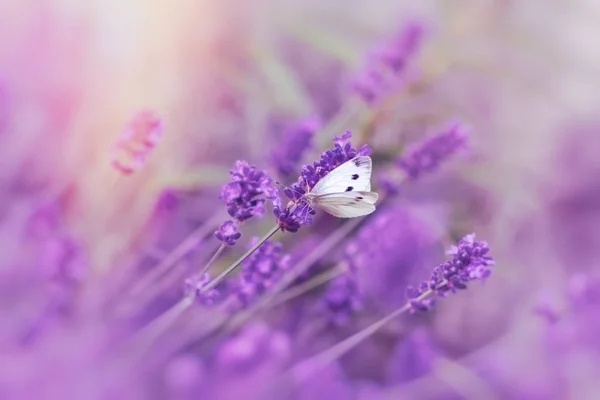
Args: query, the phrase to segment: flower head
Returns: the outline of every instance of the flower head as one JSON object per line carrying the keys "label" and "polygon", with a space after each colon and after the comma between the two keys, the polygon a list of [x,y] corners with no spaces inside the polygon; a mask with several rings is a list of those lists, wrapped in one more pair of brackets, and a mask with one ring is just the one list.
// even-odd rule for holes
{"label": "flower head", "polygon": [[275,199],[277,191],[273,186],[271,178],[263,171],[258,169],[244,161],[236,161],[234,168],[230,171],[231,181],[225,185],[222,189],[220,198],[225,201],[229,215],[239,221],[244,221],[254,216],[263,216],[265,211],[264,204],[267,199]]}
{"label": "flower head", "polygon": [[[238,297],[243,305],[247,305],[253,300],[275,284],[282,276],[285,271],[289,269],[290,265],[290,259],[289,255],[284,254],[282,244],[266,240],[253,254],[247,258],[243,264],[240,284],[238,288]],[[250,245],[252,246],[257,242],[258,238],[254,238]]]}
{"label": "flower head", "polygon": [[306,152],[311,148],[314,135],[317,130],[320,129],[321,123],[316,117],[302,121],[294,126],[289,127],[284,134],[281,142],[272,153],[272,160],[273,164],[280,176],[287,177],[294,173]]}
{"label": "flower head", "polygon": [[367,60],[363,72],[357,77],[353,83],[353,89],[366,103],[371,104],[375,103],[383,95],[390,90],[395,83],[400,79],[405,78],[407,67],[412,58],[414,58],[421,46],[425,34],[425,30],[422,24],[415,22],[411,22],[402,27],[391,39],[383,43],[373,50]]}
{"label": "flower head", "polygon": [[445,296],[450,293],[454,293],[458,289],[466,289],[468,282],[475,280],[484,280],[492,274],[490,267],[494,265],[494,259],[487,255],[490,249],[485,241],[475,241],[475,234],[469,234],[462,238],[457,245],[450,248],[447,254],[452,255],[452,260],[448,260],[434,269],[429,280],[422,282],[418,288],[407,287],[407,294],[413,308],[417,310],[428,310],[433,304],[433,302],[423,297],[427,293],[437,294],[439,296]]}
{"label": "flower head", "polygon": [[355,274],[348,273],[337,278],[328,286],[323,299],[325,307],[329,315],[329,322],[334,325],[341,326],[347,324],[354,314],[356,312],[362,309],[363,304],[362,299],[362,295],[359,289]]}
{"label": "flower head", "polygon": [[304,198],[304,195],[310,191],[316,184],[321,179],[330,172],[345,162],[359,155],[370,155],[371,149],[365,144],[359,149],[354,148],[350,142],[351,132],[347,131],[340,137],[334,137],[334,147],[322,153],[320,159],[312,164],[303,166],[298,181],[282,191],[291,200],[284,208],[280,201],[274,203],[274,214],[282,230],[286,230],[291,232],[295,232],[299,230],[301,226],[310,224],[312,220],[311,216],[315,213]]}
{"label": "flower head", "polygon": [[221,294],[218,289],[214,289],[205,290],[204,287],[212,280],[207,272],[201,276],[197,275],[190,277],[185,280],[185,286],[184,291],[186,296],[195,298],[194,299],[198,302],[204,305],[212,305],[217,301]]}
{"label": "flower head", "polygon": [[222,223],[219,229],[215,231],[215,237],[223,243],[229,246],[233,246],[236,242],[242,236],[237,225],[233,221],[229,220]]}
{"label": "flower head", "polygon": [[163,136],[163,130],[162,121],[151,111],[145,110],[139,112],[135,115],[113,147],[112,160],[112,165],[124,174],[130,174],[144,167],[147,158]]}
{"label": "flower head", "polygon": [[415,180],[419,178],[422,174],[429,173],[436,171],[440,165],[455,154],[460,150],[465,148],[468,142],[468,131],[461,123],[453,123],[447,128],[414,146],[404,155],[396,161],[397,166],[402,170],[408,179]]}

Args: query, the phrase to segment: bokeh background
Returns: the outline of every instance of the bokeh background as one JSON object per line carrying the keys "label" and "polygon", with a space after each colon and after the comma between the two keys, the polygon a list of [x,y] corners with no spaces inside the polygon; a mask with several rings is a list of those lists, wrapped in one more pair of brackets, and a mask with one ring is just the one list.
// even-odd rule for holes
{"label": "bokeh background", "polygon": [[[32,2],[1,0],[0,15],[0,398],[88,399],[273,397],[248,389],[258,381],[275,382],[286,367],[340,341],[401,304],[407,283],[417,284],[443,256],[443,249],[470,231],[488,242],[497,265],[491,278],[439,303],[431,313],[400,319],[331,366],[330,372],[302,385],[300,392],[273,398],[508,399],[595,399],[600,396],[598,263],[600,259],[600,90],[600,7],[597,2],[556,0],[519,2],[507,0],[389,1],[192,0],[96,1],[43,0]],[[355,143],[373,146],[374,179],[410,145],[440,130],[449,121],[461,121],[471,130],[469,148],[430,174],[403,187],[391,210],[377,210],[370,219],[380,218],[380,227],[367,234],[351,233],[321,261],[335,266],[347,245],[368,248],[390,236],[392,244],[373,260],[386,264],[386,271],[370,265],[358,275],[373,303],[343,327],[320,328],[320,316],[309,313],[293,323],[299,304],[254,316],[247,326],[259,325],[270,344],[283,340],[292,355],[255,374],[221,372],[218,360],[236,336],[235,329],[203,340],[193,334],[212,317],[200,308],[187,313],[179,329],[166,329],[161,339],[153,339],[139,359],[122,352],[124,344],[181,297],[184,278],[205,263],[219,243],[209,235],[228,215],[218,195],[235,160],[245,160],[276,175],[270,160],[290,126],[308,118],[320,119],[324,128],[317,131],[307,163],[330,145],[332,137],[350,129]],[[425,40],[404,81],[383,101],[367,106],[351,88],[374,47],[411,21],[424,26]],[[151,110],[161,121],[164,135],[141,170],[125,176],[111,165],[111,149],[139,110]],[[108,316],[106,299],[118,297],[208,220],[208,238],[186,254],[127,319]],[[280,234],[286,252],[302,254],[330,235],[341,222],[325,216],[299,233]],[[243,253],[251,237],[266,232],[274,220],[268,209],[265,219],[244,224],[240,243],[224,252],[213,268],[223,269]],[[68,274],[68,283],[55,283],[57,274]],[[288,185],[296,176],[279,178]]]}

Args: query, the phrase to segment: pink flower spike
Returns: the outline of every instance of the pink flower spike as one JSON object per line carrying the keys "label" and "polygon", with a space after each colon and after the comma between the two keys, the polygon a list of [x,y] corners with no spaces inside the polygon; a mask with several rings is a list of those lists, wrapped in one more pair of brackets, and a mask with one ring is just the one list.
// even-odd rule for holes
{"label": "pink flower spike", "polygon": [[130,174],[143,168],[146,160],[152,150],[162,138],[162,122],[154,112],[145,110],[135,114],[123,132],[121,136],[114,145],[112,153],[112,165],[123,174]]}

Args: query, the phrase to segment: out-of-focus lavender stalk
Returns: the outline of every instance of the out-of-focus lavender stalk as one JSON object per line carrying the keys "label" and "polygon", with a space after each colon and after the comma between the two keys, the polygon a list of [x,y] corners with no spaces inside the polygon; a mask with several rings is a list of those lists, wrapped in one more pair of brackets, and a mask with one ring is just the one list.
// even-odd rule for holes
{"label": "out-of-focus lavender stalk", "polygon": [[216,215],[197,228],[145,275],[136,282],[127,295],[136,301],[131,302],[138,307],[146,303],[141,301],[140,296],[142,295],[147,299],[152,298],[153,295],[159,292],[164,288],[160,281],[153,286],[156,280],[166,273],[171,267],[191,251],[199,245],[199,244],[210,232],[222,217],[220,215]]}
{"label": "out-of-focus lavender stalk", "polygon": [[279,226],[275,226],[243,255],[230,266],[213,279],[207,282],[200,287],[189,296],[185,296],[177,303],[158,317],[144,329],[144,333],[140,336],[144,342],[156,339],[163,332],[169,328],[177,319],[185,311],[194,304],[194,297],[205,295],[211,291],[230,273],[240,265],[265,242],[279,230]]}
{"label": "out-of-focus lavender stalk", "polygon": [[281,293],[281,295],[275,297],[265,306],[270,307],[275,307],[299,296],[347,272],[347,268],[343,265],[338,265],[320,274],[316,275],[310,279]]}
{"label": "out-of-focus lavender stalk", "polygon": [[147,110],[137,112],[114,145],[112,153],[112,165],[119,171],[124,174],[128,175],[141,169],[145,166],[146,160],[149,155],[161,139],[163,134],[163,126],[162,121],[158,118],[154,112]]}

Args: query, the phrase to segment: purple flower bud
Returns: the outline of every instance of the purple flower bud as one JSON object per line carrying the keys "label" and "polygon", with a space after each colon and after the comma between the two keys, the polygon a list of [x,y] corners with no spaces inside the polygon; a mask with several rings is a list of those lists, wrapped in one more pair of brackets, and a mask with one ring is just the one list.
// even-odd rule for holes
{"label": "purple flower bud", "polygon": [[362,73],[357,76],[352,85],[355,92],[368,104],[372,104],[378,101],[384,94],[392,89],[395,83],[402,79],[406,79],[408,65],[412,60],[421,47],[425,34],[425,30],[422,24],[415,22],[411,22],[403,27],[389,40],[381,44],[376,48],[372,50],[370,55],[367,59]]}
{"label": "purple flower bud", "polygon": [[233,246],[240,237],[242,236],[236,224],[233,221],[229,220],[224,222],[214,234],[216,238],[225,244],[229,246]]}
{"label": "purple flower bud", "polygon": [[436,171],[440,165],[460,150],[466,147],[468,139],[468,130],[459,123],[454,123],[444,130],[421,142],[412,147],[407,153],[397,160],[397,165],[406,175],[410,180],[415,180],[425,173],[430,173]]}
{"label": "purple flower bud", "polygon": [[309,205],[303,197],[307,193],[313,188],[320,179],[343,163],[359,155],[368,155],[372,152],[368,145],[364,145],[358,150],[350,144],[351,132],[347,131],[340,137],[334,137],[334,147],[330,150],[323,152],[319,161],[315,161],[312,165],[306,165],[302,167],[300,176],[296,182],[284,190],[284,194],[291,200],[284,208],[280,200],[274,202],[273,212],[282,230],[293,232],[297,232],[301,226],[308,225],[313,221],[311,217],[315,212]]}
{"label": "purple flower bud", "polygon": [[349,273],[337,278],[328,286],[324,296],[324,304],[330,317],[329,321],[334,325],[341,326],[347,324],[355,313],[363,308],[362,296],[359,290],[356,278],[353,274]]}
{"label": "purple flower bud", "polygon": [[[245,306],[252,302],[255,298],[263,293],[280,279],[284,272],[290,268],[290,257],[283,253],[282,245],[276,242],[266,241],[250,256],[243,263],[239,286],[237,292],[240,302]],[[253,246],[259,238],[254,238],[250,245]]]}
{"label": "purple flower bud", "polygon": [[427,374],[431,371],[434,362],[441,354],[433,342],[430,333],[423,328],[419,328],[414,331],[405,339],[400,341],[393,353],[391,361],[388,367],[388,381],[396,384],[411,381]]}
{"label": "purple flower bud", "polygon": [[411,304],[413,310],[429,310],[432,306],[430,299],[417,299],[423,294],[429,291],[443,297],[450,293],[467,288],[467,283],[474,280],[485,280],[491,273],[490,267],[494,265],[494,261],[491,257],[485,255],[490,251],[487,243],[483,241],[479,242],[475,240],[475,234],[469,234],[459,241],[458,246],[452,246],[447,253],[453,256],[452,260],[446,261],[434,269],[429,280],[422,282],[419,288],[408,287],[406,294]]}
{"label": "purple flower bud", "polygon": [[265,172],[260,170],[244,161],[236,161],[234,169],[230,171],[231,181],[223,187],[220,198],[225,201],[229,215],[239,221],[244,221],[254,216],[263,216],[265,211],[264,204],[267,199],[274,200],[277,196],[277,190],[273,187],[271,178]]}
{"label": "purple flower bud", "polygon": [[313,139],[315,132],[321,128],[321,123],[317,118],[312,118],[303,121],[289,128],[284,134],[281,142],[272,153],[272,162],[280,176],[287,177],[294,173],[306,152],[311,148]]}
{"label": "purple flower bud", "polygon": [[201,276],[193,276],[186,279],[185,283],[185,287],[184,291],[186,296],[191,297],[193,296],[195,300],[204,305],[212,305],[219,299],[220,295],[220,291],[214,288],[203,292],[203,288],[211,281],[209,274],[207,272]]}
{"label": "purple flower bud", "polygon": [[248,326],[236,336],[233,337],[223,344],[216,355],[216,363],[219,370],[223,373],[245,374],[263,364],[272,363],[279,364],[287,360],[291,353],[291,345],[289,337],[281,332],[271,330],[268,325],[262,322],[257,322]]}

